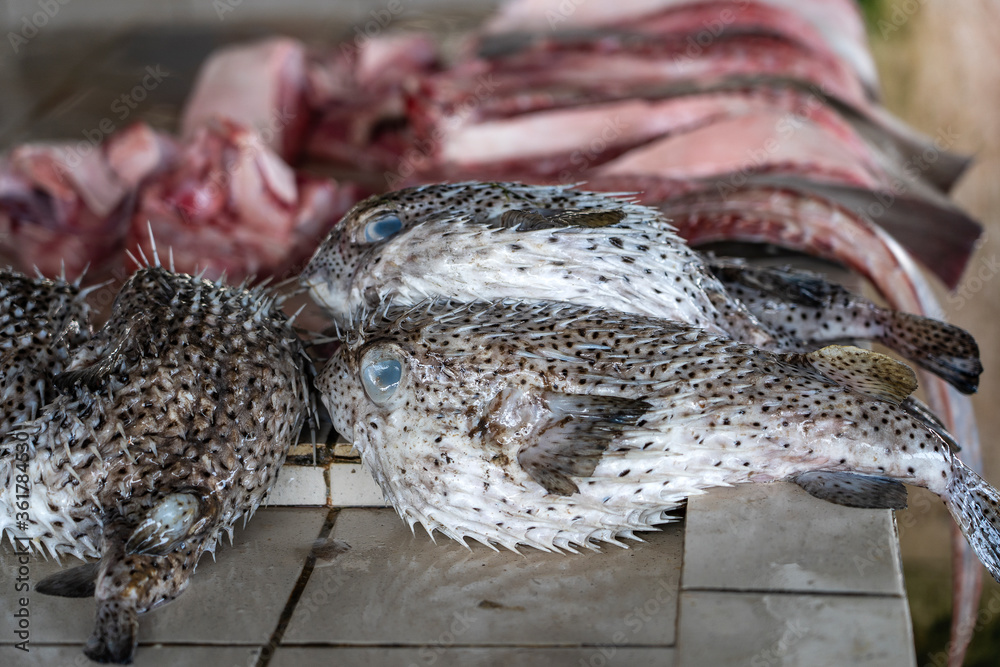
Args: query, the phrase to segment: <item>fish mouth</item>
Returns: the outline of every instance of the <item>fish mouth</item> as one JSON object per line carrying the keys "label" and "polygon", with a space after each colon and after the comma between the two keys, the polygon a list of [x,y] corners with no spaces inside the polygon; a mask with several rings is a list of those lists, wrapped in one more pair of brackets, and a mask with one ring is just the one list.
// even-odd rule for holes
{"label": "fish mouth", "polygon": [[310,295],[314,300],[328,308],[329,308],[329,301],[332,295],[328,285],[318,280],[303,283],[303,286],[307,288]]}
{"label": "fish mouth", "polygon": [[307,289],[313,301],[322,307],[325,312],[337,321],[343,323],[349,315],[347,296],[333,289],[330,284],[317,277],[305,277],[300,280],[300,284]]}
{"label": "fish mouth", "polygon": [[328,282],[324,280],[320,272],[311,266],[307,266],[300,275],[298,281],[301,286],[309,290],[315,297],[318,290],[323,289],[329,290]]}
{"label": "fish mouth", "polygon": [[307,275],[303,273],[299,279],[299,284],[312,292],[317,288],[325,284],[319,277],[314,274],[312,275]]}
{"label": "fish mouth", "polygon": [[312,261],[302,270],[299,276],[299,284],[305,287],[311,288],[314,286],[323,282],[319,275],[319,271]]}

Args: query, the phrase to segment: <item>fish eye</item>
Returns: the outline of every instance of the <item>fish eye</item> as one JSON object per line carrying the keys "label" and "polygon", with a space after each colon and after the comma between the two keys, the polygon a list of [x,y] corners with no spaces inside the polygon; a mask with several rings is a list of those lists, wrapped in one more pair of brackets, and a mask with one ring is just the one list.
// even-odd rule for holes
{"label": "fish eye", "polygon": [[401,230],[402,226],[402,221],[397,215],[390,213],[378,219],[367,223],[364,229],[364,234],[366,242],[374,242],[382,240],[395,234]]}
{"label": "fish eye", "polygon": [[362,367],[362,380],[365,391],[371,401],[379,405],[383,405],[392,397],[399,385],[402,375],[402,365],[398,360],[390,358],[384,358],[371,361]]}

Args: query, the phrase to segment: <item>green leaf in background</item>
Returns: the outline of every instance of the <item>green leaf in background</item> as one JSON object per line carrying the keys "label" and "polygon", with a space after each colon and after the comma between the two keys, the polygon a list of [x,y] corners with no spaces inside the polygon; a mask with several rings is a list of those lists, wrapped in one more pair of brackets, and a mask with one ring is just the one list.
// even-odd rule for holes
{"label": "green leaf in background", "polygon": [[885,0],[858,0],[869,31],[871,31],[876,22],[884,10]]}

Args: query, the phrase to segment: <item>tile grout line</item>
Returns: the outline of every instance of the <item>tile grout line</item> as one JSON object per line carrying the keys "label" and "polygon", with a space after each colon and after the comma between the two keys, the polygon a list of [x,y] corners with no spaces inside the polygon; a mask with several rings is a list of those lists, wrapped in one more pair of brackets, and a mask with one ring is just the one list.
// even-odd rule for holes
{"label": "tile grout line", "polygon": [[693,592],[698,593],[715,593],[761,595],[800,596],[811,597],[848,597],[879,598],[899,600],[906,600],[905,596],[895,593],[868,592],[862,591],[835,591],[819,589],[813,590],[793,590],[758,588],[728,588],[699,586],[701,587],[682,588],[680,592],[685,593]]}
{"label": "tile grout line", "polygon": [[[267,667],[281,642],[294,612],[314,569],[316,561],[315,549],[311,548],[294,587],[279,617],[278,622],[267,643],[263,645],[255,667]],[[329,536],[340,513],[340,508],[331,508],[316,540],[324,540]]]}
{"label": "tile grout line", "polygon": [[611,647],[618,649],[637,649],[654,651],[671,650],[675,649],[675,644],[649,644],[627,643],[617,644],[612,642],[602,643],[554,643],[550,644],[516,643],[452,643],[445,645],[438,643],[360,643],[338,642],[324,643],[314,641],[284,645],[288,648],[305,649],[417,649],[423,648],[440,650],[467,649],[528,649],[542,651],[559,651],[569,649],[597,649]]}
{"label": "tile grout line", "polygon": [[687,531],[691,509],[690,503],[685,502],[684,508],[682,537],[680,565],[681,570],[678,579],[678,587],[676,599],[676,610],[674,624],[674,640],[673,644],[674,654],[674,664],[678,663],[681,655],[681,616],[683,612],[681,601],[685,589],[684,584],[686,568],[686,559]]}

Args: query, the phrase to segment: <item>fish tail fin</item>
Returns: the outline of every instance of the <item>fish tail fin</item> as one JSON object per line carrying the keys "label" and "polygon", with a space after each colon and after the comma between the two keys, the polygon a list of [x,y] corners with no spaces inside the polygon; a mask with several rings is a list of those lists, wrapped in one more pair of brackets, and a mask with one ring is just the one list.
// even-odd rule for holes
{"label": "fish tail fin", "polygon": [[952,515],[983,564],[996,580],[1000,582],[1000,492],[955,457],[952,464],[952,478],[948,487],[946,503]]}
{"label": "fish tail fin", "polygon": [[99,600],[94,630],[83,653],[90,659],[99,663],[132,664],[138,640],[138,612],[134,606],[124,600]]}
{"label": "fish tail fin", "polygon": [[971,394],[977,390],[982,367],[977,343],[969,333],[962,329],[941,321],[898,311],[883,311],[883,332],[876,340],[922,367],[937,374],[964,393]]}

